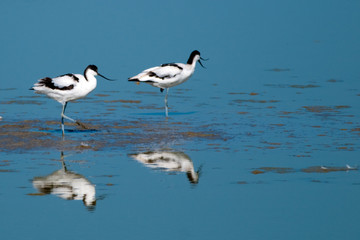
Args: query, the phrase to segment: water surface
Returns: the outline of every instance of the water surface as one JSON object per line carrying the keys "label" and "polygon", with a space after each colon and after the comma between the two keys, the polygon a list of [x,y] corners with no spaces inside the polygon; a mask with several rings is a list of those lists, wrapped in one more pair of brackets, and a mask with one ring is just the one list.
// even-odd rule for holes
{"label": "water surface", "polygon": [[[359,196],[359,154],[360,140],[359,103],[360,93],[358,60],[360,35],[358,27],[360,4],[356,1],[315,1],[299,3],[284,1],[241,2],[237,1],[210,2],[206,1],[173,3],[165,1],[150,2],[116,1],[10,2],[0,2],[0,24],[4,33],[0,39],[2,77],[0,88],[0,196],[1,208],[0,227],[2,237],[8,239],[100,239],[119,238],[134,239],[345,239],[357,239],[360,208],[357,203]],[[110,83],[99,78],[97,88],[84,99],[68,104],[67,115],[87,124],[88,130],[67,122],[65,139],[61,137],[60,118],[61,104],[28,90],[38,78],[53,77],[70,72],[81,73],[88,64],[96,64],[103,75],[119,80]],[[185,62],[194,48],[210,61],[205,62],[206,69],[197,66],[194,76],[187,82],[171,89],[169,93],[169,118],[164,118],[164,93],[148,85],[130,83],[126,79],[146,68],[169,62]]]}

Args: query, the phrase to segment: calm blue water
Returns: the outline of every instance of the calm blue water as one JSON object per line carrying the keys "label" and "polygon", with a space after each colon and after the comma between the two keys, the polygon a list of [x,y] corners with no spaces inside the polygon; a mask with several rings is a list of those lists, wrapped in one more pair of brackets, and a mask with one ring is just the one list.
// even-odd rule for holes
{"label": "calm blue water", "polygon": [[[304,1],[297,3],[286,1],[152,1],[1,1],[0,6],[1,45],[0,120],[0,233],[3,239],[306,239],[358,239],[360,215],[359,196],[360,70],[359,66],[360,46],[360,1]],[[36,80],[47,76],[53,77],[70,72],[81,73],[88,64],[96,64],[101,74],[119,80],[111,83],[98,77],[98,86],[88,97],[68,105],[67,115],[92,126],[96,130],[80,131],[74,126],[67,126],[66,139],[62,141],[59,123],[61,104],[28,90]],[[146,68],[169,62],[185,62],[193,49],[198,49],[203,57],[211,59],[204,63],[206,70],[198,66],[190,81],[169,90],[170,118],[164,119],[164,93],[148,85],[128,83],[127,79]]]}

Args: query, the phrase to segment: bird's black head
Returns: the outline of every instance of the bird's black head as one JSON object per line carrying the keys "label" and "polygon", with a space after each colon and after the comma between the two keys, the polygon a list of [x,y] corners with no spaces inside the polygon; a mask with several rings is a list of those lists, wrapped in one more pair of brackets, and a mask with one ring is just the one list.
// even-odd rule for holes
{"label": "bird's black head", "polygon": [[115,81],[114,79],[110,79],[104,76],[98,72],[98,69],[96,65],[88,65],[84,72],[84,75],[86,79],[86,74],[87,70],[93,70],[96,74],[94,75],[98,75],[103,78],[110,81]]}
{"label": "bird's black head", "polygon": [[197,55],[200,56],[200,52],[198,50],[194,50],[190,55],[189,60],[188,58],[187,64],[192,64],[194,59]]}
{"label": "bird's black head", "polygon": [[205,59],[200,56],[200,52],[198,50],[194,50],[191,54],[187,62],[187,64],[192,64],[195,58],[195,61],[198,61],[200,65],[204,68],[205,68],[200,60],[201,60],[207,61],[209,59]]}
{"label": "bird's black head", "polygon": [[88,65],[88,66],[85,71],[88,69],[90,69],[96,72],[97,74],[98,70],[98,69],[96,65]]}
{"label": "bird's black head", "polygon": [[194,55],[199,55],[200,57],[200,52],[197,50],[195,50],[190,54],[192,55],[196,56]]}

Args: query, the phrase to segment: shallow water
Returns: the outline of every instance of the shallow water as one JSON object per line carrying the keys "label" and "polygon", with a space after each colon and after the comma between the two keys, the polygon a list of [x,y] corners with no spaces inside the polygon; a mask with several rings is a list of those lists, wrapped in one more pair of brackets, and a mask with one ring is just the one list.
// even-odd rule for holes
{"label": "shallow water", "polygon": [[[339,1],[300,3],[295,4],[284,1],[258,1],[254,4],[231,1],[208,4],[203,1],[179,4],[158,1],[158,8],[148,2],[76,2],[54,3],[38,1],[30,5],[26,1],[14,3],[1,2],[1,25],[7,33],[1,38],[3,57],[0,64],[4,74],[0,83],[0,167],[1,235],[7,239],[106,239],[110,238],[145,239],[357,239],[360,232],[357,226],[360,210],[357,202],[359,198],[360,72],[358,65],[360,32],[358,28],[360,4],[354,1],[344,3]],[[88,130],[71,123],[66,123],[65,139],[61,137],[60,117],[61,105],[52,100],[28,90],[37,79],[69,72],[80,73],[90,63],[97,64],[101,73],[119,81],[107,82],[98,77],[98,87],[85,98],[68,104],[67,115],[81,121]],[[127,82],[127,78],[148,67],[171,61],[184,62],[194,48],[210,61],[204,62],[206,69],[197,66],[194,76],[187,82],[171,89],[169,93],[169,119],[164,116],[164,93],[148,85]],[[63,14],[61,18],[51,17],[58,12]]]}

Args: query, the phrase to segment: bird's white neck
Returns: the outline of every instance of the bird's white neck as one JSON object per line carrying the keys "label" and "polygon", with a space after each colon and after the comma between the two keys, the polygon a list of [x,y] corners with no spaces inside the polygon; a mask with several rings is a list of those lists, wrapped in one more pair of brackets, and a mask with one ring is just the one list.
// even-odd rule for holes
{"label": "bird's white neck", "polygon": [[86,90],[91,91],[95,89],[97,85],[97,80],[94,75],[95,74],[86,73],[85,76],[85,81],[87,81],[87,83],[88,84],[84,85],[84,89],[88,89]]}
{"label": "bird's white neck", "polygon": [[87,73],[86,75],[85,73],[85,79],[88,81],[94,81],[95,80],[96,82],[96,79],[94,75],[92,74]]}
{"label": "bird's white neck", "polygon": [[95,75],[96,77],[97,73],[91,69],[86,69],[85,73],[84,74],[85,78],[87,81],[94,80],[96,81]]}
{"label": "bird's white neck", "polygon": [[200,58],[199,54],[198,56],[197,54],[192,60],[191,64],[190,61],[190,60],[189,58],[188,65],[191,65],[191,70],[195,70],[196,64],[196,63]]}

